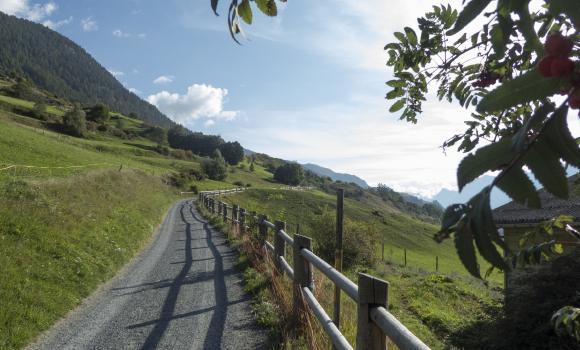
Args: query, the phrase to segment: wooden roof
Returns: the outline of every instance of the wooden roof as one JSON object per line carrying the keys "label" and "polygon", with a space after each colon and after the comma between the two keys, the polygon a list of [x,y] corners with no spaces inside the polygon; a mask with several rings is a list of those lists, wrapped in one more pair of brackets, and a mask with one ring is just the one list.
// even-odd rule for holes
{"label": "wooden roof", "polygon": [[561,199],[554,196],[543,189],[539,191],[542,207],[541,209],[531,209],[513,201],[497,208],[493,212],[494,220],[497,225],[519,225],[534,224],[551,219],[560,215],[569,215],[574,217],[576,222],[580,222],[580,173],[569,178],[570,199],[567,200]]}

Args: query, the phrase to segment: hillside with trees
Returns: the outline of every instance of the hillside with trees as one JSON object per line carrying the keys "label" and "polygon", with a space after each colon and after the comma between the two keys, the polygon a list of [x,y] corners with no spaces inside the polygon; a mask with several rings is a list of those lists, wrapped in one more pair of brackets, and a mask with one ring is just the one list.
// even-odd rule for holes
{"label": "hillside with trees", "polygon": [[104,103],[114,110],[127,115],[133,114],[140,119],[152,124],[169,128],[175,124],[155,107],[128,90],[109,72],[81,47],[72,41],[56,32],[40,24],[10,16],[0,12],[0,36],[3,42],[10,42],[10,45],[0,45],[0,75],[15,77],[19,76],[27,78],[43,89],[48,91],[57,96],[63,97],[90,106],[100,103]]}

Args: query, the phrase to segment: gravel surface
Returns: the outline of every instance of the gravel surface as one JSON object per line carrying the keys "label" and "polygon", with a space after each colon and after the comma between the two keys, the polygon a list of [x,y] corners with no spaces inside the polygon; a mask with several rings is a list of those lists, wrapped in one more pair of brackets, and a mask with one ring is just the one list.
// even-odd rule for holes
{"label": "gravel surface", "polygon": [[258,327],[251,313],[249,296],[243,291],[240,274],[234,267],[237,256],[236,252],[226,245],[225,237],[212,229],[202,218],[191,201],[183,201],[171,208],[151,245],[121,271],[119,275],[100,288],[79,307],[36,341],[27,349],[182,349],[264,349],[268,347],[266,331]]}

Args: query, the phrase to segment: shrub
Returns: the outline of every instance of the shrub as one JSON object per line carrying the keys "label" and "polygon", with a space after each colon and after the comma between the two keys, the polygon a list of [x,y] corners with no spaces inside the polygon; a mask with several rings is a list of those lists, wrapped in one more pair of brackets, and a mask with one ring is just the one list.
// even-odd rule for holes
{"label": "shrub", "polygon": [[304,173],[303,169],[301,165],[297,163],[287,163],[277,168],[274,174],[274,180],[281,183],[294,186],[299,185],[303,181],[304,177]]}
{"label": "shrub", "polygon": [[47,120],[47,105],[43,102],[40,101],[35,103],[33,107],[32,112],[33,117],[39,119],[43,120]]}
{"label": "shrub", "polygon": [[244,183],[241,181],[235,181],[233,184],[239,187],[244,187]]}
{"label": "shrub", "polygon": [[97,123],[102,124],[106,123],[110,118],[110,111],[108,106],[104,104],[100,103],[98,103],[88,111],[87,116],[88,119]]}
{"label": "shrub", "polygon": [[[346,219],[344,223],[343,244],[343,267],[347,269],[357,265],[364,266],[372,266],[376,260],[376,245],[378,241],[378,233],[376,228],[372,225],[366,223],[358,222]],[[334,260],[336,242],[335,238],[336,232],[336,221],[335,214],[329,210],[323,210],[321,215],[317,215],[313,218],[311,226],[312,232],[312,236],[317,254],[331,264]]]}
{"label": "shrub", "polygon": [[75,108],[64,115],[63,120],[63,125],[65,132],[73,136],[80,137],[85,137],[87,132],[85,112],[76,105]]}
{"label": "shrub", "polygon": [[217,180],[219,181],[224,180],[227,176],[227,168],[226,163],[219,150],[216,150],[213,155],[211,159],[207,159],[207,158],[202,161],[202,168],[207,177],[213,180]]}

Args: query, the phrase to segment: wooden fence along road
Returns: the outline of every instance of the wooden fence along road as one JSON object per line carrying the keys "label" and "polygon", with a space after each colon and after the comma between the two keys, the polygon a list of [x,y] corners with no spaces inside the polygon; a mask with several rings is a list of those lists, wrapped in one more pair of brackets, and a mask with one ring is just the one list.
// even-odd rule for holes
{"label": "wooden fence along road", "polygon": [[[430,349],[388,311],[388,282],[363,273],[358,273],[358,284],[356,284],[312,252],[312,241],[309,237],[297,234],[292,237],[285,232],[286,224],[280,221],[273,223],[264,215],[260,215],[255,212],[248,213],[237,205],[229,205],[215,198],[220,195],[244,191],[243,187],[238,189],[199,192],[198,202],[214,214],[222,216],[224,221],[241,228],[240,232],[246,231],[248,224],[257,225],[261,244],[272,256],[276,269],[290,278],[294,285],[294,310],[304,313],[302,300],[305,299],[313,313],[331,340],[336,349],[353,349],[337,326],[318,302],[313,293],[313,267],[315,267],[357,303],[357,335],[356,339],[357,349],[385,350],[387,345],[387,337],[402,350],[425,350]],[[286,260],[286,246],[292,247],[293,265]],[[273,230],[273,242],[268,241],[268,229]]]}

